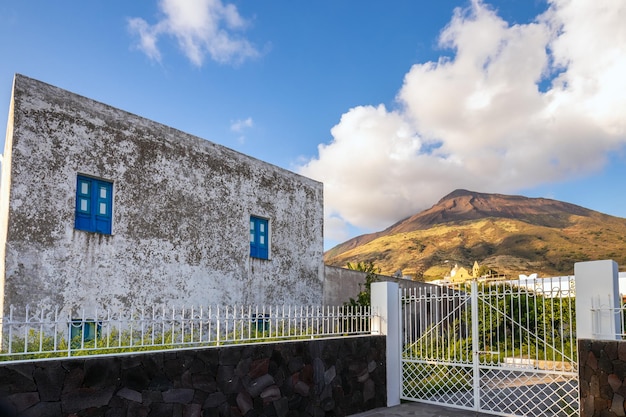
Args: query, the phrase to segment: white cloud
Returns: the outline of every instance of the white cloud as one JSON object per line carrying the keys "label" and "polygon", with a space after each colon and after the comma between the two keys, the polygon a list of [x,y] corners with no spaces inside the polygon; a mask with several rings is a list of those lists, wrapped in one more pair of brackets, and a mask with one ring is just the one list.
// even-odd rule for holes
{"label": "white cloud", "polygon": [[134,18],[128,20],[128,26],[131,33],[136,33],[139,38],[137,47],[147,55],[151,59],[160,62],[161,60],[161,55],[157,46],[158,30],[147,24],[143,19],[138,18]]}
{"label": "white cloud", "polygon": [[457,9],[439,39],[441,46],[452,50],[453,57],[414,65],[409,71],[397,96],[398,108],[390,111],[383,106],[360,106],[349,110],[332,130],[333,142],[320,145],[318,155],[300,167],[299,172],[324,182],[327,222],[326,231],[342,222],[371,230],[378,230],[431,205],[456,187],[488,192],[508,192],[594,171],[604,164],[607,153],[626,144],[626,25],[626,3],[622,0],[552,0],[547,11],[530,24],[508,25],[490,6],[474,0],[468,9]]}
{"label": "white cloud", "polygon": [[258,52],[249,41],[242,37],[236,35],[236,31],[244,30],[247,23],[239,14],[235,6],[231,4],[224,5],[221,0],[197,0],[193,1],[179,0],[161,0],[158,7],[164,16],[156,23],[151,25],[141,18],[131,18],[128,22],[129,31],[138,36],[137,47],[153,60],[161,62],[161,53],[157,45],[159,38],[165,35],[173,36],[177,41],[180,48],[189,60],[196,66],[201,66],[207,53],[214,61],[221,63],[237,63],[249,58],[258,56]]}
{"label": "white cloud", "polygon": [[236,133],[241,134],[237,138],[237,142],[241,145],[245,144],[246,138],[242,133],[245,130],[250,128],[254,126],[254,123],[251,117],[247,117],[249,118],[242,120],[240,119],[235,121],[231,121],[230,130]]}
{"label": "white cloud", "polygon": [[350,238],[349,230],[344,220],[335,216],[325,217],[324,228],[324,238],[330,241],[341,242],[345,241]]}
{"label": "white cloud", "polygon": [[252,118],[248,117],[247,119],[241,120],[241,119],[231,122],[231,126],[230,127],[231,131],[236,132],[240,132],[247,128],[253,127],[254,125]]}

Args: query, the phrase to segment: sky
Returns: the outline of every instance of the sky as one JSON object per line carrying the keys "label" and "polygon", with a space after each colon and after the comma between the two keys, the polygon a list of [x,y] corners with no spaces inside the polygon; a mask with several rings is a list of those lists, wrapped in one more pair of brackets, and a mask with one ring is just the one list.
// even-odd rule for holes
{"label": "sky", "polygon": [[[325,215],[325,250],[360,234],[375,232],[429,207],[456,189],[550,198],[575,204],[615,216],[626,217],[626,30],[626,2],[622,0],[441,0],[432,2],[408,0],[347,0],[287,1],[167,0],[132,2],[120,0],[68,1],[0,1],[0,114],[8,115],[13,75],[19,73],[209,140],[324,183]],[[0,129],[6,130],[6,116],[0,116]]]}

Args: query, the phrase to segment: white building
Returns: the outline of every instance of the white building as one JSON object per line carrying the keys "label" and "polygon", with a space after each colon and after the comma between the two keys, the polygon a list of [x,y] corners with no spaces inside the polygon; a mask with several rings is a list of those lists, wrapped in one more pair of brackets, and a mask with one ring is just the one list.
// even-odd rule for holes
{"label": "white building", "polygon": [[15,75],[3,159],[0,204],[0,311],[6,312],[9,306],[68,307],[94,306],[115,308],[156,305],[261,304],[284,303],[316,304],[321,302],[323,279],[323,184],[255,159],[219,145],[24,76]]}

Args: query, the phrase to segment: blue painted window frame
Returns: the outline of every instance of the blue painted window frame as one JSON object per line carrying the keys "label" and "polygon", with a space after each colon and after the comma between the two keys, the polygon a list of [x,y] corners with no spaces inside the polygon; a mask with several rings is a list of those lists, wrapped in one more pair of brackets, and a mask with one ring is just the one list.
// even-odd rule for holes
{"label": "blue painted window frame", "polygon": [[269,259],[269,220],[255,216],[250,216],[250,256],[254,258],[265,259]]}
{"label": "blue painted window frame", "polygon": [[105,234],[111,234],[112,226],[113,192],[113,183],[109,181],[94,178],[81,175],[77,175],[76,197],[75,220],[75,229],[80,230]]}
{"label": "blue painted window frame", "polygon": [[72,319],[69,324],[70,328],[70,345],[72,349],[78,349],[84,346],[85,342],[93,341],[97,338],[101,337],[102,323],[103,322],[94,320]]}

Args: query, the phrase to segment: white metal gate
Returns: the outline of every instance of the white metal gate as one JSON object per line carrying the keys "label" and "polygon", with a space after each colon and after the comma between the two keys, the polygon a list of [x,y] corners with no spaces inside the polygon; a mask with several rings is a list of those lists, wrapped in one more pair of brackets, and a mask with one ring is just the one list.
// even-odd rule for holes
{"label": "white metal gate", "polygon": [[403,327],[402,355],[402,399],[432,403],[506,416],[556,416],[571,417],[579,415],[574,283],[566,279],[552,278],[511,281],[474,281],[448,286],[431,286],[410,290],[400,290]]}

